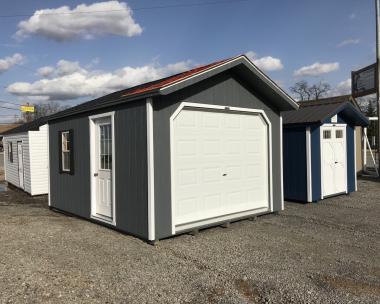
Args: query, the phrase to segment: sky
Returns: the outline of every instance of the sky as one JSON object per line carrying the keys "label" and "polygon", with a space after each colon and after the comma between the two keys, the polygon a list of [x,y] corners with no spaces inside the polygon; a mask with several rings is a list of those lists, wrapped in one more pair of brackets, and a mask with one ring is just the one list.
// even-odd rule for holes
{"label": "sky", "polygon": [[[13,0],[0,2],[0,100],[11,103],[0,102],[0,107],[18,108],[15,104],[56,102],[70,106],[125,88],[180,72],[194,67],[241,54],[245,54],[287,92],[296,81],[305,80],[312,84],[322,81],[331,84],[330,96],[350,93],[350,72],[375,62],[375,9],[373,0],[303,0],[136,0],[114,1],[31,1]],[[0,108],[0,123],[14,120],[14,116],[21,113],[17,110]]]}

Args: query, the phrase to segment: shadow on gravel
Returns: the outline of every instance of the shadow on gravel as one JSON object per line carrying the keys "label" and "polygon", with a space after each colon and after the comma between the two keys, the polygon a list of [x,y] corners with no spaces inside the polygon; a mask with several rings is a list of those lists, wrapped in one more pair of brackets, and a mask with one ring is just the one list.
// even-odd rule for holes
{"label": "shadow on gravel", "polygon": [[318,285],[323,288],[329,290],[337,290],[350,293],[358,296],[363,295],[376,296],[380,296],[380,285],[374,284],[369,283],[349,278],[345,277],[324,276],[317,279]]}
{"label": "shadow on gravel", "polygon": [[25,192],[11,185],[4,183],[0,183],[0,189],[2,189],[5,191],[0,191],[0,206],[8,206],[27,205],[32,208],[48,208],[47,195],[34,196],[34,198]]}

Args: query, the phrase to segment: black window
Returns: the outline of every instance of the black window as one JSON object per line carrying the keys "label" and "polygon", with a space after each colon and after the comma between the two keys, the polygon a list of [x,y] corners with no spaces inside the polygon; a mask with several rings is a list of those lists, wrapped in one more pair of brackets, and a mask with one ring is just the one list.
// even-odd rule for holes
{"label": "black window", "polygon": [[13,147],[12,142],[9,142],[8,145],[8,159],[10,163],[13,163]]}
{"label": "black window", "polygon": [[58,135],[59,153],[59,167],[60,173],[67,173],[72,174],[74,173],[73,144],[73,130],[66,130],[64,131],[60,131]]}

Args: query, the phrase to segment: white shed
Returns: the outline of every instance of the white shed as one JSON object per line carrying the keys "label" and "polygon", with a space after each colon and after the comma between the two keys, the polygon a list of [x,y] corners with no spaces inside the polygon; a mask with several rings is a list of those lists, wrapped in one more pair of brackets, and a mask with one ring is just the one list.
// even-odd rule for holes
{"label": "white shed", "polygon": [[4,145],[4,162],[5,180],[9,183],[25,191],[31,195],[40,195],[48,193],[48,126],[45,118],[41,118],[22,125],[6,132],[3,139]]}

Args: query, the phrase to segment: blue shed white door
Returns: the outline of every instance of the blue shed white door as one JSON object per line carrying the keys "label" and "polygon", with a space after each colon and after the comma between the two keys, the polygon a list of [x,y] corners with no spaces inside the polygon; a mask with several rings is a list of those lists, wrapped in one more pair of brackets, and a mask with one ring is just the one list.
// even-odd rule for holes
{"label": "blue shed white door", "polygon": [[347,192],[347,165],[346,130],[346,126],[342,125],[323,125],[321,128],[321,156],[322,164],[321,168],[322,172],[321,176],[322,178],[322,193],[323,197],[329,196],[341,193]]}
{"label": "blue shed white door", "polygon": [[268,125],[260,114],[228,111],[216,111],[201,109],[184,108],[174,119],[172,133],[172,205],[173,219],[176,231],[187,229],[201,225],[216,222],[226,216],[236,217],[245,213],[257,210],[268,211],[270,207],[269,162],[269,150]]}

